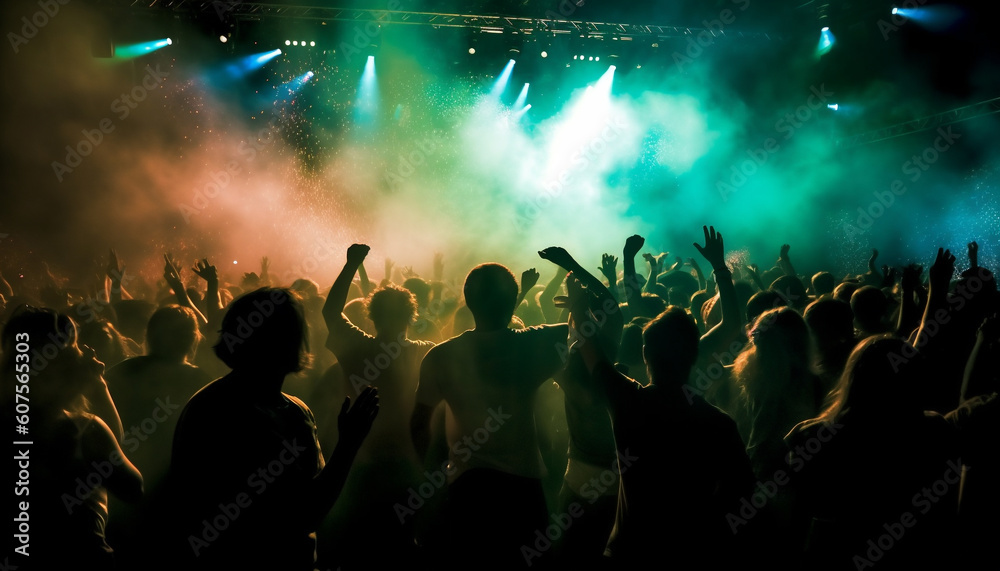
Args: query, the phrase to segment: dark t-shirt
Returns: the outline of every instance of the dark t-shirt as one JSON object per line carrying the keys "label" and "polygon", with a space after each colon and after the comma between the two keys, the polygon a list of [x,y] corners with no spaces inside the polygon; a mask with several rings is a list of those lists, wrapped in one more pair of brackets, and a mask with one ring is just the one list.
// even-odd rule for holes
{"label": "dark t-shirt", "polygon": [[610,555],[624,564],[657,561],[682,564],[717,565],[738,559],[735,537],[725,516],[738,510],[740,499],[751,495],[755,478],[734,421],[721,411],[695,395],[689,399],[681,389],[661,388],[654,384],[644,387],[620,373],[606,362],[594,369],[595,380],[606,387],[618,449],[621,478],[616,524],[609,546]]}
{"label": "dark t-shirt", "polygon": [[251,568],[312,569],[315,555],[315,535],[307,516],[313,481],[324,465],[312,413],[301,400],[285,394],[274,400],[254,399],[231,375],[213,382],[193,396],[181,414],[175,434],[169,485],[173,493],[177,518],[175,548],[179,547],[184,558],[200,568],[214,568],[224,564],[226,568]]}

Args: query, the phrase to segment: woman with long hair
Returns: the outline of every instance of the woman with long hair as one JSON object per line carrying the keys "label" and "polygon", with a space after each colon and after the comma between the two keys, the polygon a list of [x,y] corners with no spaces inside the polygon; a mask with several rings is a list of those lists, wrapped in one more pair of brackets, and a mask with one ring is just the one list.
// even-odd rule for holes
{"label": "woman with long hair", "polygon": [[880,568],[907,568],[942,564],[954,556],[949,538],[954,528],[962,461],[957,431],[945,416],[923,410],[919,399],[921,363],[917,350],[905,341],[886,333],[867,338],[854,349],[827,407],[821,414],[796,426],[785,439],[791,451],[789,464],[795,472],[796,501],[808,533],[805,546],[808,568],[825,569],[861,569],[878,562]]}

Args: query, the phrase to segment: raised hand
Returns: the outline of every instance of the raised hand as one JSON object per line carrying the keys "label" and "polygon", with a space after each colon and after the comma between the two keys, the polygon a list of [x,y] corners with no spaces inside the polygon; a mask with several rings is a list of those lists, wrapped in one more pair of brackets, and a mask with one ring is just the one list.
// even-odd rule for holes
{"label": "raised hand", "polygon": [[419,275],[413,270],[412,266],[404,266],[401,271],[402,275],[405,279],[409,279],[419,277]]}
{"label": "raised hand", "polygon": [[970,268],[978,268],[978,243],[974,241],[968,244],[968,255],[970,262]]}
{"label": "raised hand", "polygon": [[363,244],[353,244],[347,248],[347,263],[359,265],[364,262],[370,250],[370,246]]}
{"label": "raised hand", "polygon": [[342,405],[338,418],[339,439],[338,446],[343,445],[354,449],[359,448],[369,433],[373,423],[379,411],[379,400],[377,388],[369,386],[361,391],[352,408],[350,397],[346,397]]}
{"label": "raised hand", "polygon": [[166,253],[164,256],[165,263],[163,276],[168,285],[169,285],[177,292],[179,287],[182,292],[183,290],[183,284],[180,275],[180,271],[178,267],[175,263],[170,253]]}
{"label": "raised hand", "polygon": [[261,260],[261,275],[267,275],[270,267],[270,263],[268,257],[264,256]]}
{"label": "raised hand", "polygon": [[641,249],[644,245],[645,241],[643,237],[639,235],[634,235],[627,238],[623,250],[623,256],[629,258],[633,258]]}
{"label": "raised hand", "polygon": [[571,273],[566,276],[567,295],[563,296],[555,296],[553,299],[554,305],[559,308],[567,308],[573,311],[581,312],[587,310],[587,293],[578,278]]}
{"label": "raised hand", "polygon": [[608,253],[602,254],[602,264],[599,269],[603,275],[607,278],[610,284],[614,285],[617,281],[617,268],[618,258]]}
{"label": "raised hand", "polygon": [[394,266],[394,262],[388,257],[384,261],[384,280],[386,283],[390,283],[392,279],[392,271]]}
{"label": "raised hand", "polygon": [[571,271],[575,268],[575,261],[569,253],[564,248],[556,246],[543,249],[537,253],[541,258],[556,264],[564,269]]}
{"label": "raised hand", "polygon": [[935,261],[929,271],[929,275],[931,287],[940,288],[946,292],[952,275],[953,277],[956,258],[947,249],[939,248]]}
{"label": "raised hand", "polygon": [[521,291],[526,292],[536,285],[541,275],[533,268],[531,268],[522,272],[521,281]]}
{"label": "raised hand", "polygon": [[780,249],[779,254],[779,261],[784,260],[788,258],[788,254],[790,250],[790,244],[783,244]]}
{"label": "raised hand", "polygon": [[218,275],[217,268],[213,265],[209,264],[206,257],[196,263],[192,269],[192,271],[202,279],[209,283],[218,282]]}
{"label": "raised hand", "polygon": [[112,247],[109,251],[109,257],[106,269],[106,275],[110,278],[112,282],[121,282],[125,273],[126,266],[119,259],[115,250]]}
{"label": "raised hand", "polygon": [[[727,266],[725,265],[723,237],[721,233],[717,233],[713,226],[703,226],[705,245],[701,246],[697,243],[693,244],[699,252],[712,266],[714,270],[728,270]],[[786,252],[787,245],[782,247],[782,252]]]}

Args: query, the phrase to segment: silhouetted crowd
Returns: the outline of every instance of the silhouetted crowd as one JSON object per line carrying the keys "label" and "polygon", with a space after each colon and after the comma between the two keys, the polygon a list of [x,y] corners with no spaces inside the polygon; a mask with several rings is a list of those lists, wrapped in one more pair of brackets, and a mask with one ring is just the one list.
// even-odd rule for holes
{"label": "silhouetted crowd", "polygon": [[344,267],[328,291],[308,278],[274,284],[269,261],[229,284],[206,258],[187,271],[166,254],[162,281],[150,285],[131,275],[113,250],[93,284],[82,285],[47,270],[41,287],[27,292],[0,276],[3,416],[20,446],[14,445],[13,539],[5,569],[215,569],[702,569],[749,568],[838,570],[940,568],[995,569],[1000,565],[991,542],[1000,537],[1000,421],[1000,302],[993,273],[978,264],[978,244],[969,243],[967,265],[942,248],[927,272],[917,264],[879,267],[875,250],[863,275],[798,274],[785,245],[772,268],[740,265],[727,256],[722,235],[707,226],[695,246],[704,262],[645,252],[642,236],[627,237],[620,258],[605,253],[595,275],[559,246],[541,251],[553,277],[545,284],[533,268],[517,276],[501,263],[480,263],[462,278],[435,255],[430,277],[386,261],[381,281],[370,280],[364,265],[370,247],[350,245]]}

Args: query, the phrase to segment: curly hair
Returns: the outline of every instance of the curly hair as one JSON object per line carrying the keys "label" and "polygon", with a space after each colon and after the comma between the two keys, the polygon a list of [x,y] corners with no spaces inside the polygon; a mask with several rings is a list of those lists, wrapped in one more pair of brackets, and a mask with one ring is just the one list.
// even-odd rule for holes
{"label": "curly hair", "polygon": [[390,284],[379,288],[370,295],[367,301],[367,309],[369,318],[377,330],[396,324],[401,325],[409,325],[416,318],[417,304],[414,294],[407,289],[393,284]]}

